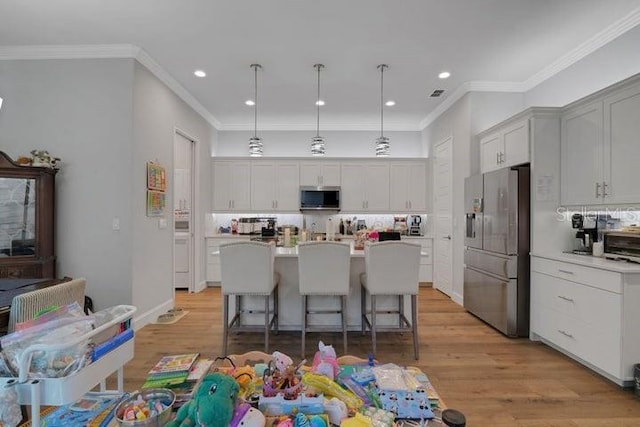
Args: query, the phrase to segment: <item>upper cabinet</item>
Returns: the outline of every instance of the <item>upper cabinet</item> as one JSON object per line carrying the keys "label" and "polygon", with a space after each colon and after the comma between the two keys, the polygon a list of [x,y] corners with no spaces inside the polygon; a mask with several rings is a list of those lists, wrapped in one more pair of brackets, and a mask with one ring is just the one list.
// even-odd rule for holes
{"label": "upper cabinet", "polygon": [[250,208],[250,190],[251,186],[250,179],[250,162],[242,160],[213,160],[213,201],[212,205],[214,212],[229,212],[248,211]]}
{"label": "upper cabinet", "polygon": [[430,189],[428,159],[384,159],[303,160],[280,158],[246,159],[228,159],[213,160],[213,212],[254,213],[292,213],[300,211],[300,187],[341,187],[341,211],[347,213],[428,213]]}
{"label": "upper cabinet", "polygon": [[636,203],[640,200],[640,190],[632,177],[637,175],[637,166],[640,162],[640,144],[638,140],[640,133],[640,84],[624,85],[594,98],[589,103],[569,108],[563,114],[562,125],[561,156],[562,160],[561,177],[562,186],[561,199],[563,205],[590,205]]}
{"label": "upper cabinet", "polygon": [[412,162],[390,163],[390,189],[389,193],[390,201],[390,210],[397,212],[425,212],[427,207],[427,171],[426,162],[422,161]]}
{"label": "upper cabinet", "polygon": [[297,161],[275,161],[273,162],[253,161],[251,167],[251,209],[255,211],[272,212],[290,212],[299,211],[299,170]]}
{"label": "upper cabinet", "polygon": [[340,162],[310,161],[300,161],[300,186],[341,186],[341,171]]}
{"label": "upper cabinet", "polygon": [[561,192],[562,204],[568,205],[581,204],[593,204],[602,203],[603,163],[603,118],[602,101],[597,101],[566,112],[561,118]]}
{"label": "upper cabinet", "polygon": [[526,163],[530,161],[529,145],[529,118],[507,124],[503,127],[496,130],[485,136],[480,139],[481,165],[481,173],[488,172],[502,168]]}
{"label": "upper cabinet", "polygon": [[390,196],[389,177],[389,167],[388,163],[370,162],[343,162],[341,166],[342,181],[341,186],[341,199],[342,210],[348,212],[387,212],[390,208],[389,200]]}

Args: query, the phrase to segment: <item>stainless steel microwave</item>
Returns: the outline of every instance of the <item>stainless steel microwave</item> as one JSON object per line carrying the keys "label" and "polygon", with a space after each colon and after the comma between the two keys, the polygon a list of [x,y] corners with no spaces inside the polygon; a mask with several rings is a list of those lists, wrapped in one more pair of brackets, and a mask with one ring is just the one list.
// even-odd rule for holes
{"label": "stainless steel microwave", "polygon": [[604,240],[603,244],[604,248],[604,256],[608,258],[613,258],[624,259],[635,262],[640,262],[640,233],[636,232],[612,231],[604,232]]}
{"label": "stainless steel microwave", "polygon": [[310,187],[304,186],[300,188],[300,211],[319,211],[323,210],[328,211],[340,211],[340,187]]}

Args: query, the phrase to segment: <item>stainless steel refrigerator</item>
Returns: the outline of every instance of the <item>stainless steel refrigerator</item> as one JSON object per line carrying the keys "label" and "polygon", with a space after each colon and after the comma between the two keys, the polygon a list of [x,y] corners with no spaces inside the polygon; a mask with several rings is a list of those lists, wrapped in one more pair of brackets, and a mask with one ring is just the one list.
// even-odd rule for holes
{"label": "stainless steel refrigerator", "polygon": [[529,332],[529,195],[530,170],[528,165],[508,168],[469,177],[465,181],[465,242],[464,305],[465,309],[480,318],[506,335],[511,337],[528,336]]}

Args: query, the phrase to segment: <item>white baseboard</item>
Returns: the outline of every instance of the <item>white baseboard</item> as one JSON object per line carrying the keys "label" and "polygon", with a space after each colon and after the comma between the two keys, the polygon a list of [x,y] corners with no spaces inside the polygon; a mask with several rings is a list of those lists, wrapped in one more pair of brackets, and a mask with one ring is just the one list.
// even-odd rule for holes
{"label": "white baseboard", "polygon": [[461,293],[453,292],[451,297],[452,301],[453,301],[462,306],[463,304],[463,295],[459,294]]}
{"label": "white baseboard", "polygon": [[174,307],[174,303],[173,299],[169,299],[163,303],[151,309],[146,312],[134,317],[133,326],[134,330],[138,330],[147,325],[155,321],[159,315],[163,314]]}

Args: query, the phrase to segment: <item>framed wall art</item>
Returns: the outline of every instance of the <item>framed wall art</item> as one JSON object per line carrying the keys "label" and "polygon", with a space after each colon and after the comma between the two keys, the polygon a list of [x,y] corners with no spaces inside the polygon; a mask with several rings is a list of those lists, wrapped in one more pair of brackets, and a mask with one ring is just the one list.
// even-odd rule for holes
{"label": "framed wall art", "polygon": [[147,187],[149,190],[162,191],[162,192],[166,191],[167,182],[166,181],[166,173],[165,168],[156,163],[152,162],[147,162]]}
{"label": "framed wall art", "polygon": [[146,215],[150,217],[164,216],[166,204],[166,193],[160,191],[148,190],[147,192]]}

